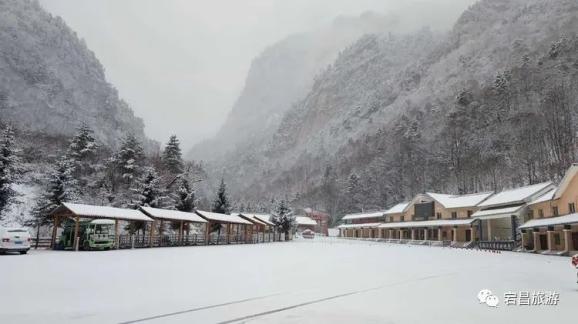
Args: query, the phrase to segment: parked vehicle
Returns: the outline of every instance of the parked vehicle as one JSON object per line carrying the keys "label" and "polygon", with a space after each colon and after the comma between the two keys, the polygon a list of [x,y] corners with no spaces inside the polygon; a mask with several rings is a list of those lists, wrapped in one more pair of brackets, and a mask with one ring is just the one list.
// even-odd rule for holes
{"label": "parked vehicle", "polygon": [[315,236],[315,232],[311,231],[313,230],[305,229],[301,234],[303,238],[309,239],[313,239]]}
{"label": "parked vehicle", "polygon": [[[79,230],[78,234],[79,238],[79,248],[86,250],[108,250],[113,248],[115,243],[114,226],[115,222],[113,220],[101,219],[96,219],[91,221],[81,221],[79,224]],[[65,222],[63,231],[57,244],[56,248],[61,250],[74,248],[74,242],[75,222],[69,219]]]}
{"label": "parked vehicle", "polygon": [[18,252],[21,254],[26,254],[30,248],[31,237],[27,229],[21,228],[0,228],[0,254],[7,252]]}

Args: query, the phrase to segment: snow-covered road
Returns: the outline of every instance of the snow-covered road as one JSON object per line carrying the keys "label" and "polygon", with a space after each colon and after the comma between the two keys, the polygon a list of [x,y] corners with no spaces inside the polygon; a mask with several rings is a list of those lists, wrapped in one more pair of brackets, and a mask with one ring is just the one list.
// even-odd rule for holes
{"label": "snow-covered road", "polygon": [[[570,265],[569,258],[510,253],[497,254],[488,252],[434,247],[389,245],[382,243],[316,239],[272,244],[147,249],[100,252],[67,252],[37,251],[25,256],[13,255],[0,256],[0,323],[349,323],[567,323],[575,319],[578,302],[578,288],[575,271]],[[507,291],[529,293],[543,291],[559,293],[560,300],[557,306],[505,306],[503,298]],[[496,309],[479,303],[476,297],[481,289],[489,289],[502,300]]]}

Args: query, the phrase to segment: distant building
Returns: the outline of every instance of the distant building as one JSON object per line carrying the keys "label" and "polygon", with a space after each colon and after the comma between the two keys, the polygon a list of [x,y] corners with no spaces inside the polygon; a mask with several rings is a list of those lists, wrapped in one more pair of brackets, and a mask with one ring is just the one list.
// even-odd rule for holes
{"label": "distant building", "polygon": [[309,208],[305,208],[304,211],[306,216],[314,220],[317,224],[314,230],[317,233],[324,234],[322,235],[328,236],[329,232],[328,233],[328,228],[330,217],[331,216],[327,213]]}
{"label": "distant building", "polygon": [[302,232],[308,229],[316,232],[317,222],[311,218],[310,218],[306,216],[296,216],[295,219],[296,226],[297,228],[297,232]]}

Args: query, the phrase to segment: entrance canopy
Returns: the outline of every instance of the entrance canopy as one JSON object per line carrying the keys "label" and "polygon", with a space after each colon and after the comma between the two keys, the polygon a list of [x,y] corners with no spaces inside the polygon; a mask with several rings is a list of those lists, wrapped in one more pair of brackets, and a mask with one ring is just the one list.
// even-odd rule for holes
{"label": "entrance canopy", "polygon": [[578,213],[568,215],[548,218],[538,219],[534,219],[527,222],[520,226],[520,229],[536,228],[541,227],[560,225],[565,225],[574,224],[578,223]]}
{"label": "entrance canopy", "polygon": [[231,215],[209,212],[197,210],[194,212],[199,216],[210,222],[216,223],[235,224],[249,225],[253,225],[253,223],[240,217],[237,215]]}
{"label": "entrance canopy", "polygon": [[98,206],[70,203],[63,203],[52,212],[51,213],[52,216],[57,215],[64,216],[68,215],[86,218],[102,218],[119,220],[130,221],[141,221],[152,222],[153,220],[138,210],[119,208],[104,206]]}
{"label": "entrance canopy", "polygon": [[472,218],[483,219],[483,220],[490,219],[504,218],[513,216],[519,216],[525,208],[525,205],[520,205],[518,206],[508,207],[502,208],[482,210],[476,212],[472,214]]}
{"label": "entrance canopy", "polygon": [[379,226],[379,228],[410,228],[431,227],[448,226],[469,225],[475,221],[475,219],[467,218],[469,219],[449,219],[443,220],[445,219],[422,221],[396,222],[392,223],[384,223]]}
{"label": "entrance canopy", "polygon": [[140,207],[140,210],[147,215],[153,218],[166,220],[173,221],[180,221],[198,223],[208,223],[205,219],[194,213],[178,211],[174,210],[161,209],[149,207]]}

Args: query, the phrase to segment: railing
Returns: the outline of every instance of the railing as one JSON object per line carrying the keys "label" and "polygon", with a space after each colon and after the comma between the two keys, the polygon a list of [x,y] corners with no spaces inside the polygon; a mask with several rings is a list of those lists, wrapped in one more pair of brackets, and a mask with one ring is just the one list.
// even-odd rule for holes
{"label": "railing", "polygon": [[514,250],[516,244],[515,241],[479,241],[476,246],[480,249],[491,250],[512,251]]}

